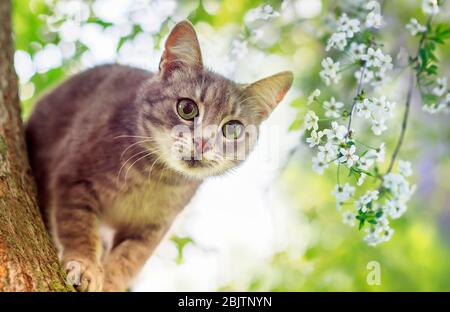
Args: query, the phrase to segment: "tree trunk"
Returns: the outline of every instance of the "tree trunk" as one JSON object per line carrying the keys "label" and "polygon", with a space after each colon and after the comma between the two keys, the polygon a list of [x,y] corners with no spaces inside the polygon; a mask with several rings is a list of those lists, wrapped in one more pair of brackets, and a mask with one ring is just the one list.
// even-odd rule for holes
{"label": "tree trunk", "polygon": [[36,201],[34,182],[30,174],[30,168],[27,157],[20,111],[16,76],[13,67],[13,51],[11,21],[11,5],[10,0],[0,0],[0,291],[66,291],[74,289],[65,283],[65,276],[59,264],[54,246],[53,246],[45,229]]}

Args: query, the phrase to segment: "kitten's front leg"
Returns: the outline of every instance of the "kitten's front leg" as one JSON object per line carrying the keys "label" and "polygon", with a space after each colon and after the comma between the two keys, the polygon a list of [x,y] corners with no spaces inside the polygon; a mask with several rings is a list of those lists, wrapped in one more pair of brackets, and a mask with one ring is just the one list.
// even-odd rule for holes
{"label": "kitten's front leg", "polygon": [[97,204],[91,190],[85,184],[81,183],[64,190],[60,190],[55,199],[55,223],[57,239],[62,248],[62,262],[68,274],[68,282],[76,285],[79,291],[101,291],[103,284],[103,270],[100,262],[101,242],[98,231],[99,225]]}
{"label": "kitten's front leg", "polygon": [[128,288],[130,283],[140,270],[152,253],[162,238],[165,232],[165,227],[161,225],[148,225],[138,230],[123,230],[118,232],[115,237],[113,249],[109,255],[105,258],[104,265],[105,278],[103,291],[124,291]]}

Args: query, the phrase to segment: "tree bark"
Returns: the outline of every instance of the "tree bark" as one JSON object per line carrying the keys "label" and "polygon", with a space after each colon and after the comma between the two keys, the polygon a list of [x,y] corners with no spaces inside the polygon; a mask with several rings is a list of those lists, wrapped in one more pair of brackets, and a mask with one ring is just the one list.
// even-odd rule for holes
{"label": "tree bark", "polygon": [[63,291],[74,290],[65,283],[65,275],[59,264],[55,249],[44,226],[37,204],[34,183],[27,157],[23,127],[20,112],[17,81],[13,66],[13,51],[11,19],[11,5],[10,0],[0,0],[0,7],[0,291]]}

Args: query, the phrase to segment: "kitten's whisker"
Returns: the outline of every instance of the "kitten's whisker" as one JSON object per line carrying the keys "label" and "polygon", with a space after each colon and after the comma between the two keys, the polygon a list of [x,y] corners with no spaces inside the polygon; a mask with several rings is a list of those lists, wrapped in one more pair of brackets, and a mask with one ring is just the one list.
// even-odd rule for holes
{"label": "kitten's whisker", "polygon": [[161,154],[160,156],[158,156],[152,164],[149,171],[148,176],[147,180],[148,179],[149,181],[151,177],[151,173],[157,161],[162,158]]}
{"label": "kitten's whisker", "polygon": [[127,181],[127,176],[130,170],[133,166],[134,165],[139,161],[144,158],[149,156],[155,153],[155,151],[153,151],[149,153],[141,157],[140,157],[131,164],[129,168],[127,168],[127,170],[125,174],[125,181]]}
{"label": "kitten's whisker", "polygon": [[164,165],[162,170],[161,170],[159,178],[157,184],[159,184],[162,178],[162,173],[165,172],[163,171],[167,169],[167,167],[168,166]]}
{"label": "kitten's whisker", "polygon": [[[143,153],[149,152],[148,150],[144,150],[144,151],[139,152],[133,155],[124,162],[121,167],[118,173],[117,178],[118,180],[120,177],[120,175],[124,167],[128,162],[129,161],[136,156],[137,156]],[[146,156],[149,156],[156,153],[158,151],[152,151]],[[125,178],[126,180],[126,177]]]}
{"label": "kitten's whisker", "polygon": [[147,136],[131,135],[120,135],[115,137],[112,139],[123,138],[135,138],[148,139],[152,139],[152,137]]}
{"label": "kitten's whisker", "polygon": [[132,147],[139,144],[147,142],[152,142],[152,140],[147,140],[149,139],[145,140],[138,141],[129,145],[127,148],[126,147],[122,153],[121,152],[120,159],[121,159],[126,152],[128,150]]}
{"label": "kitten's whisker", "polygon": [[[118,175],[117,173],[117,178],[119,179],[121,172],[127,163],[133,158],[143,153],[147,152],[147,154],[139,159],[136,161],[138,161],[143,158],[146,157],[150,156],[159,152],[158,148],[157,150],[149,151],[148,150],[140,151],[140,152],[135,154],[129,158],[124,162],[120,168]],[[136,162],[132,162],[134,163],[128,168],[127,173],[131,168]],[[124,178],[124,179],[126,183],[127,174],[126,174]]]}

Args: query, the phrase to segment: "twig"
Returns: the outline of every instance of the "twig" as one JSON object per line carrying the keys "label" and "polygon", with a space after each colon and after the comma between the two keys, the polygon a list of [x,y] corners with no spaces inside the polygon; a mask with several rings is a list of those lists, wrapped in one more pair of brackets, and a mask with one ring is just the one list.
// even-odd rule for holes
{"label": "twig", "polygon": [[401,130],[400,135],[390,161],[389,166],[385,174],[389,174],[392,170],[404,139],[408,122],[409,113],[410,109],[411,101],[416,79],[418,80],[419,78],[414,71],[415,70],[414,66],[417,65],[419,58],[420,51],[426,38],[426,36],[431,27],[431,25],[434,15],[430,15],[427,21],[426,25],[427,31],[423,32],[419,41],[418,48],[412,64],[413,68],[410,75],[410,79],[407,93],[407,97],[405,103],[405,109],[403,117]]}
{"label": "twig", "polygon": [[413,70],[410,75],[410,79],[407,93],[407,97],[405,103],[405,110],[403,116],[402,125],[400,135],[393,153],[391,159],[389,166],[385,174],[385,175],[391,172],[393,168],[394,164],[399,152],[404,139],[408,122],[410,107],[412,95],[414,89],[415,81],[415,74]]}

